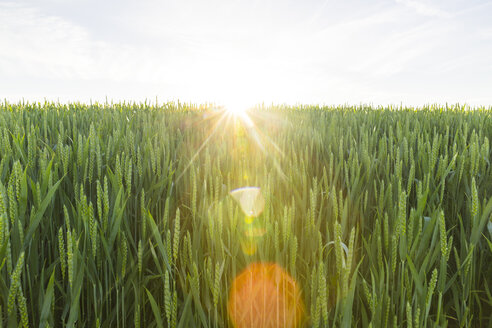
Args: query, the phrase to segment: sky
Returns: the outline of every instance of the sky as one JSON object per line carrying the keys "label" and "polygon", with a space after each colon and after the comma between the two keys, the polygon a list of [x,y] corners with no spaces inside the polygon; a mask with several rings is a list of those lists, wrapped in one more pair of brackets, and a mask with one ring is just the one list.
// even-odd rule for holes
{"label": "sky", "polygon": [[302,104],[400,104],[416,106],[432,103],[458,103],[474,106],[492,104],[492,0],[363,0],[329,1],[255,0],[244,1],[154,0],[22,0],[10,1],[0,0],[0,99],[37,101],[52,100],[63,102],[115,101],[176,101],[200,103],[211,102],[228,107],[245,107],[260,103]]}

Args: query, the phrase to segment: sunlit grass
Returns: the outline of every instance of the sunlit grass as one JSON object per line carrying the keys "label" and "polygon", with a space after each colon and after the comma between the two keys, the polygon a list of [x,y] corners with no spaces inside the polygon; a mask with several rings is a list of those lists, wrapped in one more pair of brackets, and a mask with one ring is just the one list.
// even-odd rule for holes
{"label": "sunlit grass", "polygon": [[170,103],[159,107],[134,104],[98,105],[2,104],[0,114],[0,322],[2,327],[34,326],[134,327],[286,327],[290,326],[317,327],[486,327],[492,324],[490,216],[492,212],[492,176],[491,161],[492,111],[463,111],[461,107],[410,109],[298,106],[259,107],[237,112],[224,109]]}

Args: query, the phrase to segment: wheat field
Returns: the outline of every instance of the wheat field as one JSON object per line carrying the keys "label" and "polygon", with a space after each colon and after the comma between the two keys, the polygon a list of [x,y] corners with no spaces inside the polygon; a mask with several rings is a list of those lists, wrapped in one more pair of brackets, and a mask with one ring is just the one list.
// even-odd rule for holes
{"label": "wheat field", "polygon": [[0,327],[394,327],[492,327],[492,168],[491,163],[492,109],[458,106],[430,106],[422,108],[381,107],[259,106],[244,113],[233,113],[210,105],[126,103],[106,104],[5,103],[0,104]]}

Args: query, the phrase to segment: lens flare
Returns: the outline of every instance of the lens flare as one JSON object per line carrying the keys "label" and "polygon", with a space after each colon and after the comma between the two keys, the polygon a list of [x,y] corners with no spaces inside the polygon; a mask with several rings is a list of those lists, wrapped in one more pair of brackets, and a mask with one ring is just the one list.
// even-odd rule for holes
{"label": "lens flare", "polygon": [[304,311],[304,307],[299,288],[295,280],[284,270],[278,265],[274,263],[252,263],[245,270],[236,277],[231,287],[228,304],[228,312],[232,323],[235,328],[257,327],[258,328],[289,328],[300,327],[303,321]]}
{"label": "lens flare", "polygon": [[247,237],[249,238],[243,238],[240,243],[241,244],[241,248],[244,253],[249,256],[251,256],[255,254],[257,249],[257,244],[255,239],[251,237]]}
{"label": "lens flare", "polygon": [[245,229],[245,236],[248,237],[259,237],[263,236],[266,232],[267,231],[263,228],[257,227],[252,227],[252,226]]}
{"label": "lens flare", "polygon": [[251,217],[256,217],[260,215],[263,210],[265,205],[265,201],[263,196],[259,187],[246,187],[237,189],[231,191],[230,194],[239,204],[242,210],[246,216]]}

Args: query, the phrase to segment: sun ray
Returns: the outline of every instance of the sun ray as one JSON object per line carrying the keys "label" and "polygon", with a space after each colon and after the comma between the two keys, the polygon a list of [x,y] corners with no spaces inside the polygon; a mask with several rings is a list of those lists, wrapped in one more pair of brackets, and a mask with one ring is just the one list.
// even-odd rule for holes
{"label": "sun ray", "polygon": [[268,157],[272,160],[275,168],[281,177],[282,179],[286,179],[286,175],[283,171],[278,161],[275,156],[271,156],[265,149],[265,143],[267,146],[271,145],[283,158],[284,154],[278,146],[265,134],[260,131],[257,127],[253,120],[249,116],[247,111],[243,111],[239,113],[241,114],[236,114],[241,121],[246,125],[246,129],[251,137],[255,142],[258,147],[263,154]]}
{"label": "sun ray", "polygon": [[215,124],[208,136],[201,145],[192,157],[187,165],[183,170],[181,174],[176,178],[176,182],[180,180],[181,178],[189,168],[199,154],[218,130],[218,128],[221,122],[225,119],[226,115],[224,115],[224,111],[221,116],[217,122]]}

